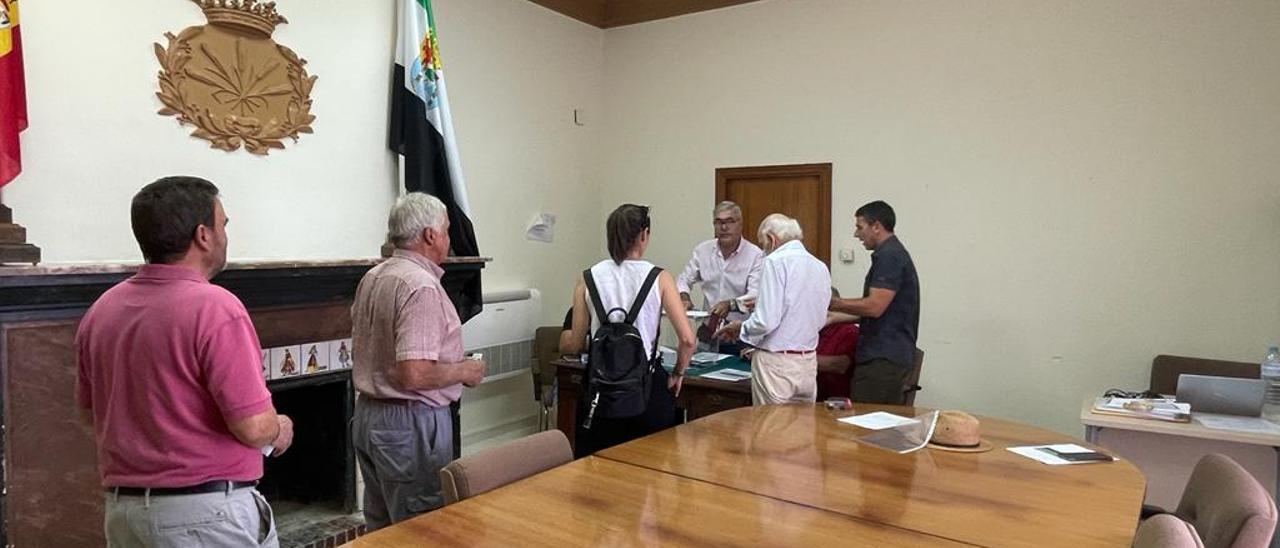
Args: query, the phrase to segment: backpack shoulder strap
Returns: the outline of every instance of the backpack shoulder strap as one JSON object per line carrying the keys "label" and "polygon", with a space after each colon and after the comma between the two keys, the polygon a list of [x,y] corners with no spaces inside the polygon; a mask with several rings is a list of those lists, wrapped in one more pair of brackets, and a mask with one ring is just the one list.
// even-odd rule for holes
{"label": "backpack shoulder strap", "polygon": [[601,325],[608,323],[608,315],[604,308],[596,285],[591,272],[591,268],[587,268],[583,273],[585,283],[588,295]]}
{"label": "backpack shoulder strap", "polygon": [[628,324],[634,324],[643,305],[657,278],[663,269],[654,265],[648,274],[626,316],[625,322]]}

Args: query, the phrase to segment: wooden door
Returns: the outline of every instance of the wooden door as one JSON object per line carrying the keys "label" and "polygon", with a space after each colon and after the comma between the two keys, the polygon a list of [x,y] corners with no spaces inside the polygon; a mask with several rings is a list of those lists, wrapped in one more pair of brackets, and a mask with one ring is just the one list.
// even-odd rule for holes
{"label": "wooden door", "polygon": [[724,168],[716,168],[716,201],[732,200],[741,206],[743,214],[743,236],[758,244],[758,226],[766,216],[773,213],[781,213],[798,220],[803,231],[805,248],[830,267],[831,233],[831,192],[832,164],[824,163]]}

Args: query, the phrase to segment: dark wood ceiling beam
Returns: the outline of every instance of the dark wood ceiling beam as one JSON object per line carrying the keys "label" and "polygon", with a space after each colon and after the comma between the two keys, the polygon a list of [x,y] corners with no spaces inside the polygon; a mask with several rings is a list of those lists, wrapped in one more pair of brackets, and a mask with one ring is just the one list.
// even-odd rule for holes
{"label": "dark wood ceiling beam", "polygon": [[605,0],[604,28],[609,28],[668,18],[697,12],[706,11],[748,3],[757,0]]}
{"label": "dark wood ceiling beam", "polygon": [[606,28],[606,0],[529,0],[532,2],[572,18],[600,28]]}
{"label": "dark wood ceiling beam", "polygon": [[575,19],[600,28],[611,28],[737,5],[752,2],[757,0],[529,0],[537,4]]}

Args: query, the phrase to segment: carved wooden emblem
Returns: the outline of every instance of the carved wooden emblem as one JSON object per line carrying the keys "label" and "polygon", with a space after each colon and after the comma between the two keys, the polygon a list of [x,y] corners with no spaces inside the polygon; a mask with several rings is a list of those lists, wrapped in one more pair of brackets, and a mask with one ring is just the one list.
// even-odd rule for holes
{"label": "carved wooden emblem", "polygon": [[178,123],[196,126],[191,135],[211,142],[211,147],[233,152],[242,146],[251,153],[265,155],[273,148],[284,149],[283,138],[298,140],[300,133],[312,133],[311,92],[317,77],[308,75],[305,69],[306,62],[285,46],[277,45],[271,37],[276,26],[288,21],[277,13],[274,1],[261,4],[254,0],[191,0],[203,9],[208,25],[188,27],[177,35],[166,33],[168,47],[155,43],[155,52],[160,63],[158,98],[164,105],[158,114],[177,117]]}

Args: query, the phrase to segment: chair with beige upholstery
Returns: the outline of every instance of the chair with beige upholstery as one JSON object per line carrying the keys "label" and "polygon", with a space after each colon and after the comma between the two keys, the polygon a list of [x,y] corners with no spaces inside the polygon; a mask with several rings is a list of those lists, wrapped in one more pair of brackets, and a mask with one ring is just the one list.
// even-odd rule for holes
{"label": "chair with beige upholstery", "polygon": [[1191,525],[1172,515],[1162,513],[1143,522],[1138,529],[1133,542],[1133,548],[1205,548],[1196,531]]}
{"label": "chair with beige upholstery", "polygon": [[1192,525],[1207,548],[1259,548],[1268,546],[1277,523],[1277,508],[1272,497],[1257,480],[1232,459],[1221,454],[1208,454],[1200,460],[1193,471],[1174,515]]}
{"label": "chair with beige upholstery", "polygon": [[440,472],[442,491],[446,504],[451,504],[486,492],[572,461],[572,450],[565,435],[560,430],[548,430],[458,459],[445,466]]}

